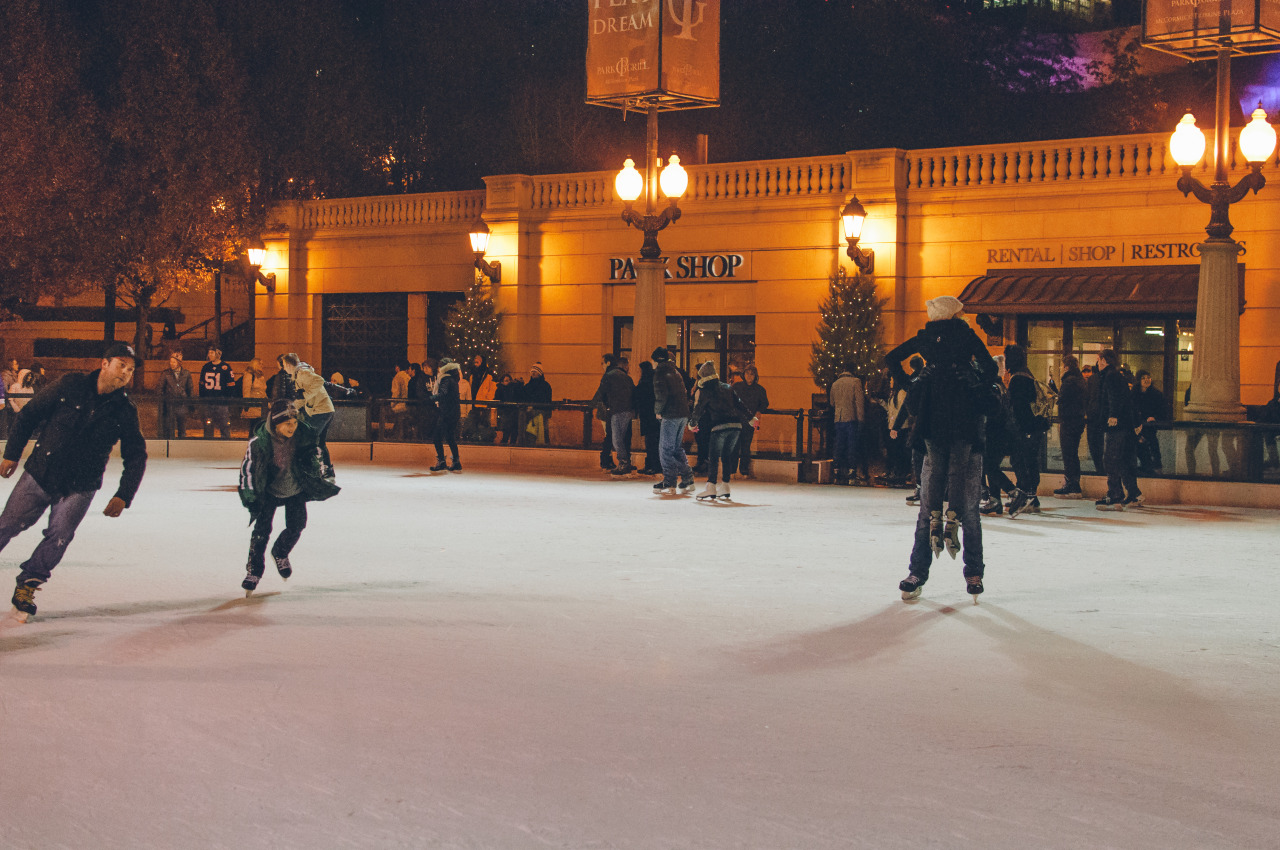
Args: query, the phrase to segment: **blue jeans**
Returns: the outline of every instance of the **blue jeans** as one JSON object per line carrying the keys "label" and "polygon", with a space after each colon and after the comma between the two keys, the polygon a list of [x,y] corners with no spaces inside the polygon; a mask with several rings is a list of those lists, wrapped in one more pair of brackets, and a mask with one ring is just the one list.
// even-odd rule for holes
{"label": "blue jeans", "polygon": [[335,411],[326,413],[318,413],[310,415],[310,421],[316,433],[317,442],[321,443],[325,442],[325,435],[335,415]]}
{"label": "blue jeans", "polygon": [[973,452],[971,444],[957,441],[949,445],[927,441],[927,450],[922,470],[921,499],[909,569],[912,574],[927,580],[933,557],[929,536],[932,511],[942,511],[944,499],[950,509],[956,511],[963,533],[962,547],[963,573],[966,577],[984,575],[983,548],[980,515],[978,508],[983,470],[983,454]]}
{"label": "blue jeans", "polygon": [[736,428],[727,428],[719,431],[712,431],[710,435],[708,458],[708,481],[713,484],[717,482],[717,466],[721,465],[723,472],[722,481],[728,483],[737,461],[736,449],[740,435],[740,430]]}
{"label": "blue jeans", "polygon": [[851,471],[857,462],[858,442],[859,432],[861,423],[857,421],[834,422],[833,457],[833,465],[835,473],[842,478],[844,473]]}
{"label": "blue jeans", "polygon": [[632,432],[632,423],[634,415],[632,411],[611,414],[611,428],[614,450],[617,456],[617,464],[621,466],[630,464],[630,448]]}
{"label": "blue jeans", "polygon": [[85,516],[96,491],[78,492],[62,497],[56,497],[46,492],[25,470],[11,493],[0,518],[0,551],[15,536],[34,525],[48,508],[50,512],[48,525],[43,533],[43,539],[37,546],[28,560],[22,564],[18,582],[34,579],[44,582],[48,580],[53,569],[60,562],[80,523]]}
{"label": "blue jeans", "polygon": [[684,481],[691,481],[693,476],[683,445],[683,437],[687,422],[687,416],[678,418],[663,418],[660,422],[660,435],[659,454],[663,472],[663,482],[667,487],[675,486],[678,477]]}

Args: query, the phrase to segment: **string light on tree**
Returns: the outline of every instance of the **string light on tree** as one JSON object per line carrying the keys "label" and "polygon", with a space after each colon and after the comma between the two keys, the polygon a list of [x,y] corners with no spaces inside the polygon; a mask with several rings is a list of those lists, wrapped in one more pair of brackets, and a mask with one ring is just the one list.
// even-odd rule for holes
{"label": "string light on tree", "polygon": [[445,321],[447,344],[451,356],[466,368],[477,354],[484,356],[492,374],[499,375],[505,370],[499,333],[503,313],[497,310],[487,278],[477,274],[473,280],[465,299],[450,309]]}
{"label": "string light on tree", "polygon": [[881,316],[886,299],[877,296],[873,277],[861,274],[849,277],[842,266],[829,280],[829,295],[819,306],[821,321],[817,327],[818,340],[813,343],[810,370],[816,385],[826,392],[847,363],[852,364],[854,373],[864,379],[875,373],[882,361]]}

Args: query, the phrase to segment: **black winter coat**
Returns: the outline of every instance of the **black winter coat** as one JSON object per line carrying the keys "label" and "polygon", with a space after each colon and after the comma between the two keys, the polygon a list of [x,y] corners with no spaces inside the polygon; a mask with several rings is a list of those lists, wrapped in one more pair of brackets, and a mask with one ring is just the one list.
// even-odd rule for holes
{"label": "black winter coat", "polygon": [[459,383],[460,368],[456,368],[456,363],[442,368],[437,379],[435,391],[432,397],[438,408],[440,417],[448,422],[456,422],[460,420],[461,414]]}
{"label": "black winter coat", "polygon": [[[331,497],[339,492],[327,447],[318,442],[315,430],[306,416],[298,419],[292,465],[292,472],[306,501],[321,501]],[[274,460],[273,437],[269,422],[262,422],[250,439],[241,465],[238,492],[243,505],[256,517],[276,471]]]}
{"label": "black winter coat", "polygon": [[734,391],[750,415],[750,418],[769,408],[769,401],[767,393],[758,381],[753,383],[744,380],[731,385]]}
{"label": "black winter coat", "polygon": [[98,370],[90,373],[71,373],[37,393],[20,411],[11,426],[4,454],[5,460],[18,461],[34,431],[42,426],[41,433],[24,468],[45,491],[60,497],[75,492],[93,492],[101,488],[110,454],[116,443],[120,442],[123,467],[120,485],[115,494],[129,506],[141,483],[147,460],[146,443],[140,431],[136,407],[123,388],[103,396],[97,394]]}
{"label": "black winter coat", "polygon": [[690,413],[689,401],[684,380],[674,364],[670,360],[659,362],[655,367],[653,382],[654,390],[654,410],[656,415],[663,418],[688,418]]}
{"label": "black winter coat", "polygon": [[[1108,367],[1102,371],[1099,391],[1100,413],[1100,424],[1109,431],[1114,430],[1132,429],[1136,424],[1132,393],[1125,377],[1117,368]],[[1117,419],[1117,424],[1113,426],[1107,422],[1112,418]]]}
{"label": "black winter coat", "polygon": [[633,396],[633,408],[640,422],[640,428],[642,435],[658,434],[660,428],[655,412],[655,400],[653,374],[652,368],[641,368],[641,379],[636,384]]}
{"label": "black winter coat", "polygon": [[1086,416],[1086,386],[1084,377],[1079,369],[1072,369],[1063,375],[1057,402],[1058,414],[1060,420],[1065,423],[1083,424]]}
{"label": "black winter coat", "polygon": [[994,397],[989,388],[996,379],[997,366],[977,335],[961,318],[928,322],[922,330],[889,353],[886,362],[892,373],[901,380],[908,378],[901,364],[913,354],[920,354],[928,365],[914,378],[912,392],[919,399],[920,409],[913,409],[916,419],[916,434],[921,439],[949,444],[956,441],[968,443],[978,450],[983,446],[985,416],[994,406]]}
{"label": "black winter coat", "polygon": [[604,373],[595,395],[592,399],[593,403],[604,407],[606,413],[610,416],[631,411],[635,384],[625,370],[618,367],[612,367]]}
{"label": "black winter coat", "polygon": [[744,419],[750,420],[750,415],[738,396],[728,385],[716,379],[709,378],[701,381],[697,391],[697,399],[691,417],[700,427],[709,427],[712,432],[716,431],[742,428]]}

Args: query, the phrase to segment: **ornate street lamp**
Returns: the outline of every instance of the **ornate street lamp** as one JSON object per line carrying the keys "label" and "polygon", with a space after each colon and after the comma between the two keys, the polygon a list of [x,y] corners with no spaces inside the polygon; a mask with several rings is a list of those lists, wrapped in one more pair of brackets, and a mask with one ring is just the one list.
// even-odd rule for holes
{"label": "ornate street lamp", "polygon": [[867,213],[855,195],[844,207],[841,214],[843,233],[848,245],[846,253],[862,274],[874,274],[874,250],[865,250],[858,247]]}
{"label": "ornate street lamp", "polygon": [[501,282],[501,265],[500,261],[488,262],[484,259],[490,237],[490,231],[483,219],[477,219],[469,234],[471,244],[475,257],[474,264],[475,268],[482,272],[494,285]]}
{"label": "ornate street lamp", "polygon": [[[647,179],[641,177],[632,158],[626,158],[623,169],[615,177],[615,190],[625,206],[622,217],[628,224],[642,231],[645,237],[640,252],[641,259],[660,259],[661,251],[657,241],[657,233],[681,217],[678,202],[687,189],[688,177],[677,155],[672,154],[658,181],[663,194],[667,197],[670,205],[657,213],[653,186],[656,163],[651,163],[647,168]],[[647,185],[649,190],[646,194],[646,212],[642,215],[635,210],[633,205]]]}
{"label": "ornate street lamp", "polygon": [[265,244],[261,238],[254,238],[249,241],[246,249],[248,264],[253,278],[264,286],[268,292],[274,293],[276,288],[276,273],[264,274],[261,269],[265,262],[266,256],[266,249]]}
{"label": "ornate street lamp", "polygon": [[[1191,174],[1191,169],[1203,159],[1206,144],[1204,133],[1199,130],[1191,113],[1184,115],[1170,140],[1170,153],[1183,172],[1176,186],[1185,196],[1192,194],[1211,207],[1211,218],[1206,230],[1210,241],[1229,242],[1233,228],[1228,218],[1229,206],[1242,199],[1251,191],[1255,194],[1267,184],[1260,168],[1276,148],[1276,131],[1266,120],[1266,113],[1260,106],[1252,113],[1252,120],[1240,133],[1240,147],[1251,170],[1233,188],[1228,181],[1225,144],[1215,145],[1215,180],[1209,188]],[[1226,136],[1225,128],[1216,127],[1215,131],[1221,138]]]}
{"label": "ornate street lamp", "polygon": [[1201,262],[1197,301],[1195,344],[1190,396],[1186,411],[1192,419],[1217,421],[1240,421],[1246,414],[1240,403],[1238,258],[1241,245],[1231,238],[1233,227],[1229,220],[1229,206],[1266,185],[1260,168],[1276,148],[1276,131],[1268,123],[1260,104],[1251,121],[1241,132],[1240,147],[1251,170],[1233,187],[1227,173],[1229,154],[1229,53],[1225,50],[1220,53],[1215,131],[1214,180],[1208,188],[1190,172],[1204,157],[1206,142],[1191,113],[1184,115],[1170,140],[1170,154],[1183,171],[1176,187],[1210,206],[1211,216],[1206,231],[1208,238],[1201,246]]}

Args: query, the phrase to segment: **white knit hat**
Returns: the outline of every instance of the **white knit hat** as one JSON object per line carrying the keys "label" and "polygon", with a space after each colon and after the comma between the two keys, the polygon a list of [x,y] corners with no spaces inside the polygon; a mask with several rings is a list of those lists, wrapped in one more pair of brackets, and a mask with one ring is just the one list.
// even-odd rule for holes
{"label": "white knit hat", "polygon": [[953,318],[963,311],[964,305],[955,296],[942,296],[926,301],[928,321],[943,321]]}

